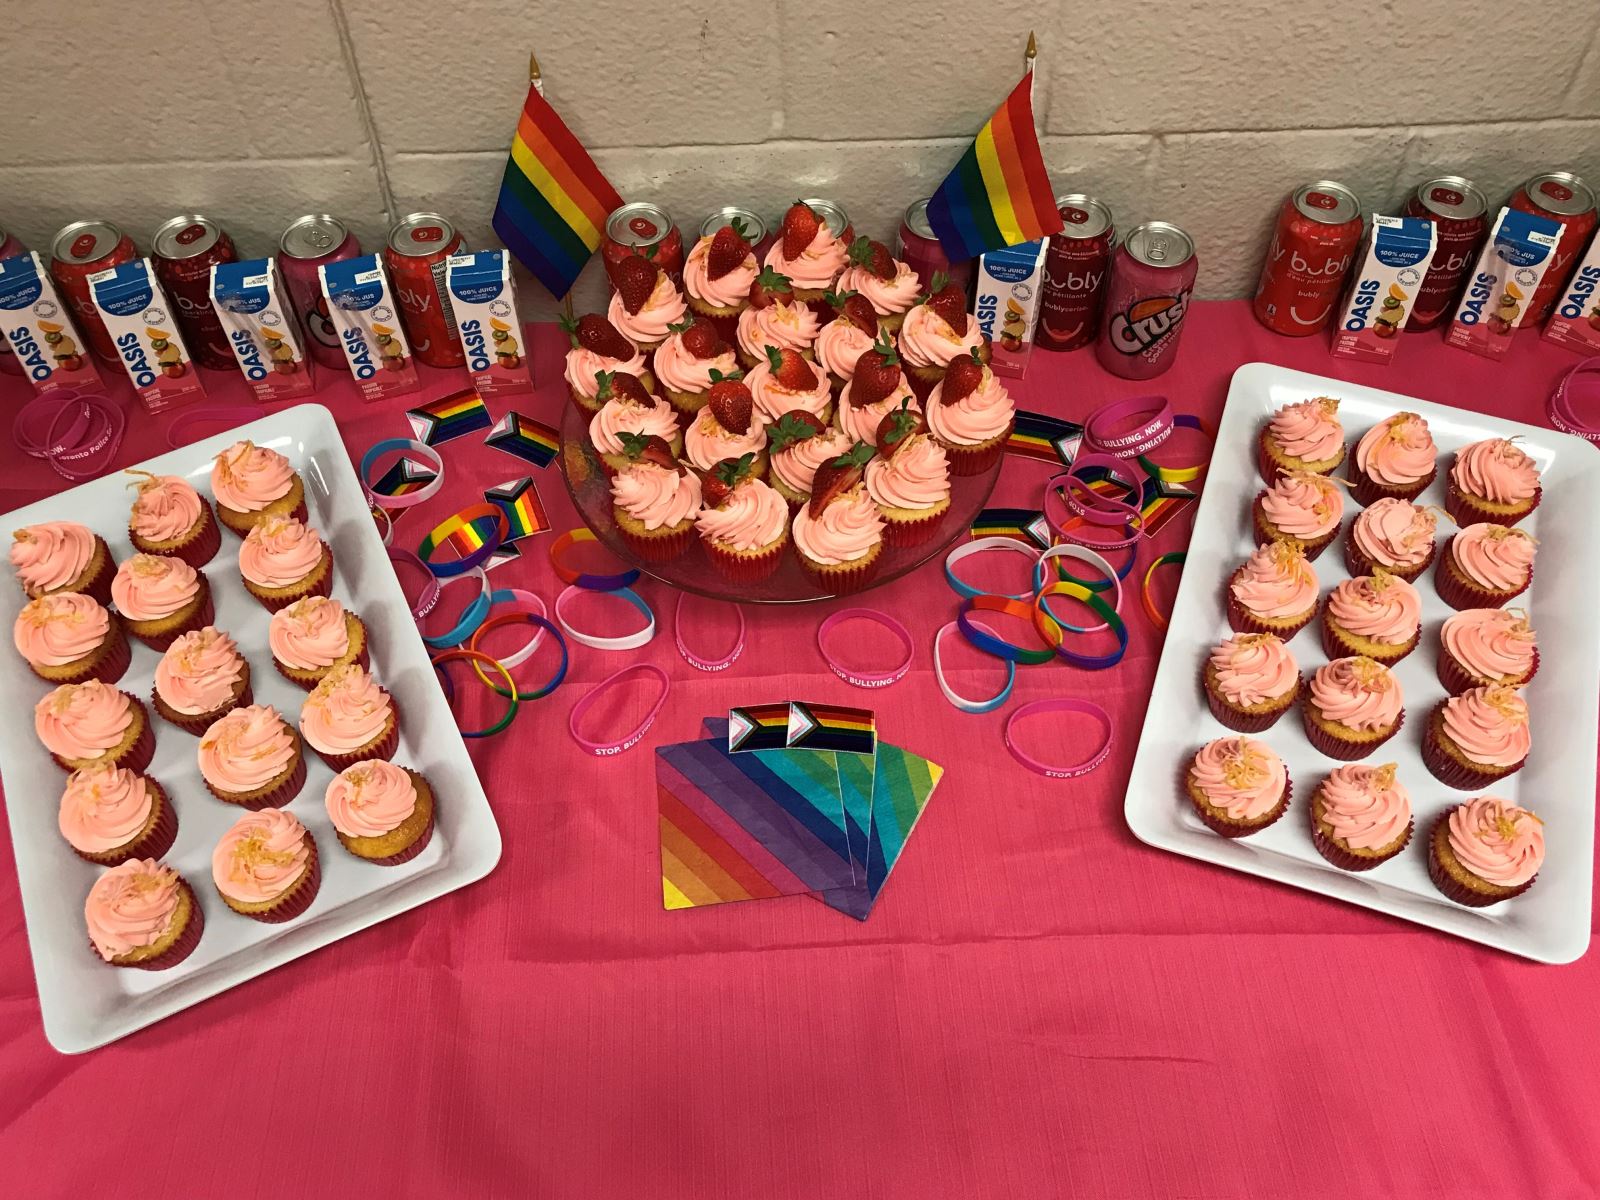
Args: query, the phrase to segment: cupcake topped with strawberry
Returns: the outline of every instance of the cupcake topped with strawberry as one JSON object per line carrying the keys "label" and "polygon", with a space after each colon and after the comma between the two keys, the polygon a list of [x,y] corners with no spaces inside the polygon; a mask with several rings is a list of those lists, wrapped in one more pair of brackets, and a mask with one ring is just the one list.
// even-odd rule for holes
{"label": "cupcake topped with strawberry", "polygon": [[778,238],[765,257],[765,265],[786,276],[792,281],[798,299],[812,306],[820,320],[827,315],[822,298],[836,283],[847,262],[847,247],[818,213],[802,201],[796,201],[785,213],[780,225]]}
{"label": "cupcake topped with strawberry", "polygon": [[820,327],[819,315],[797,298],[791,280],[768,267],[758,275],[750,290],[750,306],[739,315],[736,337],[740,360],[746,368],[753,368],[765,359],[765,348],[769,345],[794,350],[809,358]]}
{"label": "cupcake topped with strawberry", "polygon": [[867,493],[878,507],[886,523],[885,540],[891,545],[915,545],[927,540],[937,530],[950,506],[951,487],[949,467],[944,449],[924,432],[923,416],[912,407],[913,398],[907,397],[900,408],[883,416],[876,434],[877,455],[866,464],[864,477]]}
{"label": "cupcake topped with strawberry", "polygon": [[794,507],[809,502],[815,473],[822,463],[836,458],[852,448],[853,441],[846,432],[824,422],[814,413],[804,410],[793,410],[766,427],[769,444],[768,482]]}
{"label": "cupcake topped with strawberry", "polygon": [[767,346],[766,360],[753,369],[744,380],[754,400],[757,419],[766,424],[776,420],[785,413],[798,409],[814,413],[825,422],[832,419],[833,409],[831,388],[826,374],[794,350]]}
{"label": "cupcake topped with strawberry", "polygon": [[952,359],[928,397],[928,425],[933,436],[946,450],[954,474],[962,476],[980,474],[993,466],[1003,452],[1014,425],[1015,405],[1007,391],[975,348]]}
{"label": "cupcake topped with strawberry", "polygon": [[670,326],[683,319],[686,312],[685,300],[669,276],[652,261],[639,255],[629,255],[614,262],[607,262],[607,273],[616,290],[607,310],[607,317],[611,324],[643,351],[652,350],[667,338]]}
{"label": "cupcake topped with strawberry", "polygon": [[778,567],[788,538],[789,510],[785,499],[755,473],[756,456],[750,453],[718,463],[701,477],[703,507],[697,518],[698,531],[714,567],[727,578],[739,582],[757,582],[769,577]]}
{"label": "cupcake topped with strawberry", "polygon": [[904,375],[899,358],[890,339],[884,334],[872,349],[858,359],[854,375],[842,390],[835,423],[855,441],[874,442],[880,424],[885,416],[900,409],[904,400],[910,399],[912,411],[920,411],[920,405]]}
{"label": "cupcake topped with strawberry", "polygon": [[870,303],[885,330],[892,334],[899,330],[907,312],[915,302],[920,290],[920,282],[916,272],[905,263],[895,259],[884,244],[865,237],[859,237],[851,244],[848,254],[849,264],[839,278],[838,287],[842,290],[854,290]]}
{"label": "cupcake topped with strawberry", "polygon": [[690,464],[702,470],[708,470],[724,460],[750,454],[756,455],[754,473],[758,475],[765,472],[767,440],[763,424],[755,419],[754,401],[748,387],[739,379],[719,379],[711,388],[706,408],[685,434],[685,454]]}
{"label": "cupcake topped with strawberry", "polygon": [[791,533],[802,566],[817,585],[837,595],[861,590],[875,576],[882,552],[884,519],[864,486],[864,466],[874,453],[873,445],[859,440],[846,453],[822,463],[815,473],[811,501],[795,515]]}
{"label": "cupcake topped with strawberry", "polygon": [[627,463],[611,480],[612,515],[625,542],[634,553],[647,561],[668,561],[681,555],[688,547],[690,534],[702,500],[700,476],[688,470],[659,435],[622,435]]}
{"label": "cupcake topped with strawberry", "polygon": [[599,372],[624,371],[638,377],[649,391],[655,383],[648,370],[646,359],[637,346],[622,334],[606,317],[599,314],[587,314],[576,320],[563,315],[561,323],[572,345],[566,355],[564,373],[573,402],[590,413],[598,412],[603,404],[597,398]]}
{"label": "cupcake topped with strawberry", "polygon": [[911,374],[914,389],[924,398],[942,378],[945,368],[955,359],[976,350],[981,361],[988,363],[990,348],[974,317],[966,311],[966,295],[959,285],[948,282],[942,273],[934,276],[932,293],[907,312],[898,337],[899,351]]}
{"label": "cupcake topped with strawberry", "polygon": [[711,321],[725,338],[733,338],[738,316],[748,305],[750,289],[760,269],[742,221],[736,220],[697,241],[686,258],[683,274],[687,303],[693,313]]}
{"label": "cupcake topped with strawberry", "polygon": [[625,464],[621,434],[655,434],[668,441],[675,454],[681,449],[681,437],[672,405],[650,394],[636,376],[620,372],[600,372],[598,398],[604,402],[601,410],[591,419],[589,427],[590,439],[608,473],[613,473]]}
{"label": "cupcake topped with strawberry", "polygon": [[837,317],[822,328],[814,347],[816,360],[826,369],[836,389],[842,389],[853,377],[857,362],[879,339],[880,331],[888,332],[881,323],[871,303],[862,294],[848,291],[843,293],[829,293],[829,302],[838,313]]}
{"label": "cupcake topped with strawberry", "polygon": [[669,335],[653,353],[654,370],[667,399],[677,413],[691,419],[705,404],[712,384],[717,376],[738,377],[739,365],[732,346],[714,323],[702,317],[692,316],[671,326]]}

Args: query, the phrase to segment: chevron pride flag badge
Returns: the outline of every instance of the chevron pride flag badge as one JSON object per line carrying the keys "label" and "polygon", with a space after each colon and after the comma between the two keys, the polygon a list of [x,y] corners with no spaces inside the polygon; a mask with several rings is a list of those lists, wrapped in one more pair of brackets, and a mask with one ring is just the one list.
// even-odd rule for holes
{"label": "chevron pride flag badge", "polygon": [[406,412],[406,417],[416,439],[430,446],[436,446],[481,429],[489,428],[492,423],[487,407],[476,391],[467,389],[440,398]]}
{"label": "chevron pride flag badge", "polygon": [[486,444],[513,455],[539,468],[546,468],[554,459],[559,449],[560,440],[559,433],[553,428],[515,411],[511,411],[495,423],[484,440]]}
{"label": "chevron pride flag badge", "polygon": [[786,702],[731,708],[728,717],[728,753],[782,748],[786,747],[790,718],[790,704]]}
{"label": "chevron pride flag badge", "polygon": [[877,744],[874,713],[870,710],[795,701],[790,703],[786,745],[795,749],[827,750],[866,755],[875,754]]}
{"label": "chevron pride flag badge", "polygon": [[484,499],[502,510],[506,517],[510,532],[505,541],[507,545],[527,536],[547,531],[551,526],[542,501],[531,477],[523,477],[496,485],[484,491]]}
{"label": "chevron pride flag badge", "polygon": [[1005,446],[1006,453],[1048,462],[1058,462],[1069,465],[1081,442],[1083,427],[1078,423],[1038,413],[1018,410],[1015,414],[1013,431]]}

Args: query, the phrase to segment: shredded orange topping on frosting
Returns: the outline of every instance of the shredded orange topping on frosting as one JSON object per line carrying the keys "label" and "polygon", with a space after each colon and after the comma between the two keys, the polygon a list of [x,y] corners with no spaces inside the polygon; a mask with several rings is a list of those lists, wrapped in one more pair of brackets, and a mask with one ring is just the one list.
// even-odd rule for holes
{"label": "shredded orange topping on frosting", "polygon": [[1269,558],[1292,579],[1302,582],[1310,573],[1311,569],[1301,546],[1293,543],[1280,541],[1272,543],[1268,550]]}
{"label": "shredded orange topping on frosting", "polygon": [[258,834],[254,834],[239,843],[232,854],[236,863],[249,866],[284,866],[292,863],[295,856],[293,851],[271,851],[266,847],[264,838]]}
{"label": "shredded orange topping on frosting", "polygon": [[1260,780],[1264,773],[1264,768],[1245,739],[1235,739],[1228,763],[1224,770],[1224,775],[1230,785],[1236,788],[1243,788],[1252,786]]}
{"label": "shredded orange topping on frosting", "polygon": [[1485,532],[1484,536],[1491,540],[1502,541],[1513,536],[1525,538],[1535,545],[1539,544],[1538,540],[1524,530],[1518,528],[1495,525],[1491,525]]}
{"label": "shredded orange topping on frosting", "polygon": [[169,574],[171,570],[171,561],[164,557],[151,555],[136,555],[129,563],[131,573],[148,578],[152,578]]}
{"label": "shredded orange topping on frosting", "polygon": [[1388,790],[1394,786],[1399,764],[1391,762],[1375,768],[1372,777],[1373,783],[1381,790]]}
{"label": "shredded orange topping on frosting", "polygon": [[159,477],[148,471],[137,469],[126,469],[124,473],[131,475],[145,477],[129,482],[126,486],[135,487],[142,493],[160,484]]}
{"label": "shredded orange topping on frosting", "polygon": [[1419,414],[1403,411],[1395,414],[1386,435],[1391,441],[1400,441],[1404,439],[1410,425],[1421,420]]}
{"label": "shredded orange topping on frosting", "polygon": [[1529,716],[1527,706],[1515,689],[1504,685],[1496,685],[1484,689],[1484,700],[1509,721],[1516,723],[1527,723]]}
{"label": "shredded orange topping on frosting", "polygon": [[1386,691],[1392,684],[1392,677],[1384,666],[1373,659],[1363,656],[1355,656],[1351,664],[1351,672],[1363,689],[1369,691]]}

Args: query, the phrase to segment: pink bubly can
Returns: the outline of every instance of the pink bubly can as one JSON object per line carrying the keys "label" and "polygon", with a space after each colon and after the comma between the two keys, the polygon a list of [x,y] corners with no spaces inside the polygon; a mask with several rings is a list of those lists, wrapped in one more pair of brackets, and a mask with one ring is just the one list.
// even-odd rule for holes
{"label": "pink bubly can", "polygon": [[342,221],[328,214],[308,214],[293,221],[281,236],[278,266],[294,310],[306,334],[307,350],[319,365],[338,370],[349,370],[339,336],[333,325],[321,287],[319,267],[351,258],[361,253],[360,243]]}
{"label": "pink bubly can", "polygon": [[1096,345],[1097,361],[1114,375],[1131,379],[1148,379],[1164,373],[1174,362],[1199,265],[1193,241],[1181,228],[1167,222],[1153,221],[1134,227],[1114,256],[1105,301],[1101,335]]}

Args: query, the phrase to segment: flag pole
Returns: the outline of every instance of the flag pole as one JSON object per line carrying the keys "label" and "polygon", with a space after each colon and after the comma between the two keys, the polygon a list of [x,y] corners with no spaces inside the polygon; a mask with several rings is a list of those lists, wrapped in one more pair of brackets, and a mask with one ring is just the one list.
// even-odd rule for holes
{"label": "flag pole", "polygon": [[[529,80],[532,87],[542,97],[544,93],[544,88],[541,69],[535,52],[530,49],[529,66]],[[573,317],[574,311],[570,288],[568,292],[561,298],[561,311],[563,316],[569,320]]]}
{"label": "flag pole", "polygon": [[1038,51],[1034,32],[1030,31],[1025,51],[1025,74],[1032,74]]}

